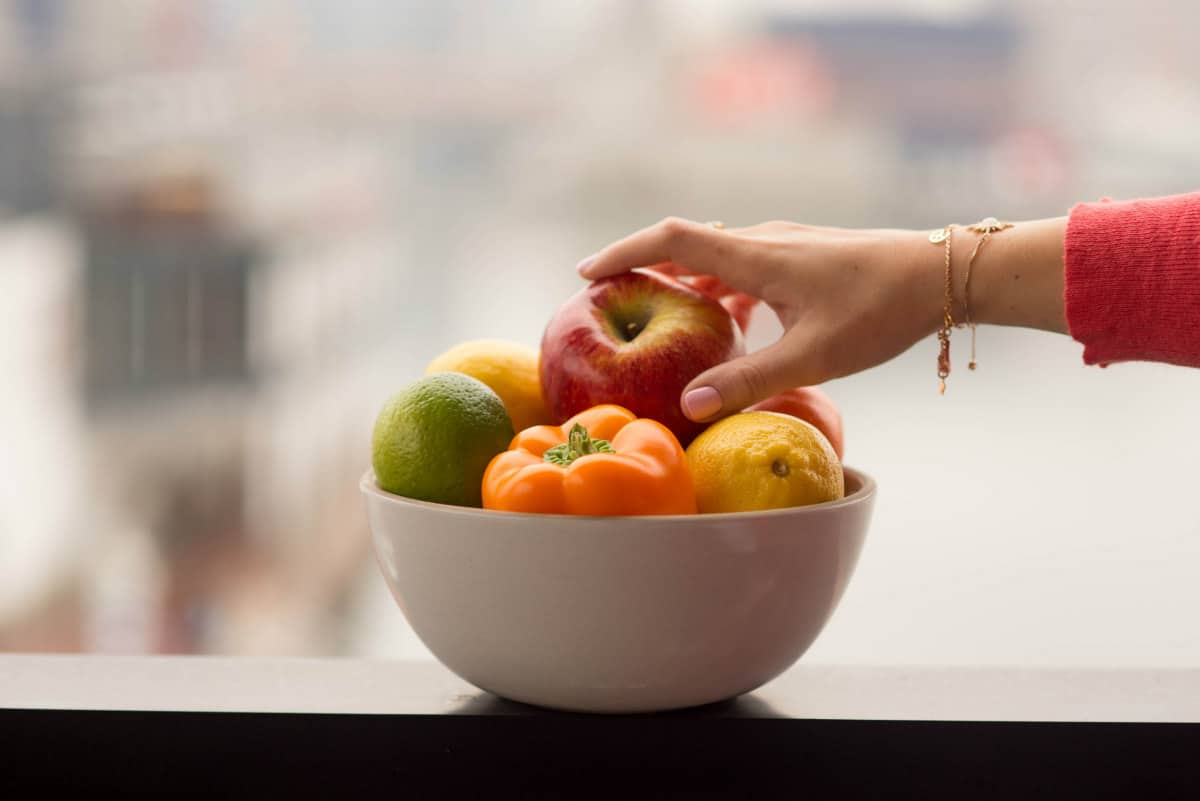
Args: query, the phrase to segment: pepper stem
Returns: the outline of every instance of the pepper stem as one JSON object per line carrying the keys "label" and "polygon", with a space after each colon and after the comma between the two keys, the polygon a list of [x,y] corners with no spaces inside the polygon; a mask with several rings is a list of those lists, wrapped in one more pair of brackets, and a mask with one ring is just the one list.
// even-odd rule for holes
{"label": "pepper stem", "polygon": [[587,430],[582,424],[576,423],[572,427],[569,433],[567,442],[548,449],[544,453],[543,457],[546,462],[566,467],[582,456],[595,453],[614,453],[612,446],[607,440],[590,438]]}

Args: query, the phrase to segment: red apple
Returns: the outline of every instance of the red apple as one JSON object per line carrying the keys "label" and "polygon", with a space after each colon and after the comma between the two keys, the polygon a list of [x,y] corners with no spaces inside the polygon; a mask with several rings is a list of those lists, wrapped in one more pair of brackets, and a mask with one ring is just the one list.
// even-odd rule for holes
{"label": "red apple", "polygon": [[697,374],[745,353],[740,328],[719,301],[675,279],[650,270],[637,270],[593,282],[568,300],[549,321],[541,345],[540,377],[544,396],[552,418],[557,424],[592,406],[608,403],[622,405],[641,417],[655,419],[668,427],[685,446],[707,426],[687,420],[680,409],[680,393]]}
{"label": "red apple", "polygon": [[780,393],[750,407],[745,411],[771,411],[789,414],[810,423],[823,433],[833,447],[839,459],[843,458],[844,448],[843,421],[839,410],[830,397],[817,387],[799,387]]}
{"label": "red apple", "polygon": [[670,261],[653,266],[655,271],[672,276],[720,302],[737,322],[743,333],[747,330],[754,307],[759,304],[759,299],[733,289],[719,279],[713,276],[692,273]]}

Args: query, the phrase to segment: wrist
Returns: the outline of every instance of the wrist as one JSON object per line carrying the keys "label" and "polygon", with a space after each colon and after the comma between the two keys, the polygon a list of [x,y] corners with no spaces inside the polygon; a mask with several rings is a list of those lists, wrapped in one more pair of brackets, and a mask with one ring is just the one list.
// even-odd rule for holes
{"label": "wrist", "polygon": [[[1065,230],[1065,217],[1017,222],[1012,228],[993,234],[980,250],[972,267],[970,301],[972,317],[978,323],[1025,327],[1066,332],[1063,302],[1063,238]],[[962,249],[963,268],[980,235],[970,234]]]}
{"label": "wrist", "polygon": [[[931,335],[942,328],[945,311],[945,242],[933,243],[930,238],[931,229],[898,231],[895,246],[903,255],[901,280],[907,292],[907,308],[914,311],[921,335]],[[964,261],[960,263],[962,231],[957,225],[954,230],[951,250],[952,270],[955,281],[951,312],[955,322],[962,322],[964,310],[961,301],[961,289],[958,281]]]}
{"label": "wrist", "polygon": [[[951,243],[951,315],[956,325],[965,324],[970,319],[973,323],[1026,327],[1066,332],[1063,298],[1063,241],[1066,217],[1018,222],[1010,228],[992,233],[979,249],[972,264],[971,256],[983,235],[962,224],[954,225]],[[934,229],[897,232],[896,246],[905,254],[903,279],[910,288],[909,303],[916,310],[922,334],[932,334],[942,327],[946,302],[945,281],[945,242],[932,243],[929,236]],[[967,269],[970,262],[970,283],[967,287]]]}

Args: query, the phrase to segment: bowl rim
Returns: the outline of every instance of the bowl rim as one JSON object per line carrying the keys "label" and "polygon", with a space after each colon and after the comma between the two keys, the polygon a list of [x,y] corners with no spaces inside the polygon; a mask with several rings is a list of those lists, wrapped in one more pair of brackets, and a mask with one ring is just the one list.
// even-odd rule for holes
{"label": "bowl rim", "polygon": [[799,517],[868,502],[875,495],[877,487],[875,480],[863,470],[843,465],[843,471],[854,475],[861,485],[857,490],[843,498],[810,505],[758,511],[694,514],[652,515],[622,515],[600,516],[515,512],[445,504],[409,498],[388,492],[378,487],[372,467],[368,468],[359,483],[364,496],[373,496],[387,503],[424,509],[428,511],[494,519],[498,516],[508,519],[594,521],[652,521],[657,522],[686,521],[693,524],[699,521],[727,521],[792,516]]}

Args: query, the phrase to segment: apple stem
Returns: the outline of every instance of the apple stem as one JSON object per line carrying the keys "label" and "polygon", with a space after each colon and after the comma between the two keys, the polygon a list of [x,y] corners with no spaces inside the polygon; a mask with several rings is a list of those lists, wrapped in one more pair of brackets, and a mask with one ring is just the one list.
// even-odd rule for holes
{"label": "apple stem", "polygon": [[595,453],[614,453],[612,446],[607,440],[590,438],[587,429],[582,424],[576,423],[572,427],[569,433],[567,442],[545,450],[543,457],[544,461],[561,466],[566,467],[582,456]]}

